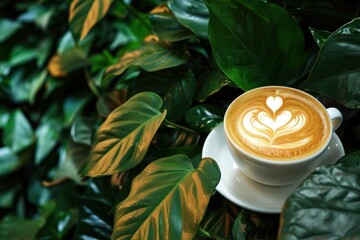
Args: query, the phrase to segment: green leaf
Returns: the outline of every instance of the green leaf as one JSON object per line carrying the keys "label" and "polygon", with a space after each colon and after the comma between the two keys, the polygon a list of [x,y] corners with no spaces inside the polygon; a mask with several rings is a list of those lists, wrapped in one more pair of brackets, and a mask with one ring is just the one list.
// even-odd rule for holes
{"label": "green leaf", "polygon": [[1,149],[0,147],[0,176],[3,176],[8,174],[20,168],[23,164],[23,163],[20,158],[11,151],[10,148],[6,147],[2,147]]}
{"label": "green leaf", "polygon": [[221,70],[235,83],[245,91],[257,87],[265,85],[291,85],[296,81],[304,66],[305,61],[304,42],[304,38],[301,29],[291,15],[284,9],[277,5],[261,1],[243,0],[230,0],[225,5],[223,1],[210,0],[206,0],[210,15],[209,28],[209,39],[211,44],[215,59]]}
{"label": "green leaf", "polygon": [[[24,219],[14,216],[5,216],[0,223],[0,239],[26,240],[31,240],[35,239],[36,234],[42,225],[40,221],[38,220],[32,220]],[[19,230],[19,227],[21,227],[21,230]]]}
{"label": "green leaf", "polygon": [[67,75],[69,73],[75,70],[84,66],[86,61],[86,57],[83,52],[79,49],[78,48],[74,48],[55,55],[51,58],[48,64],[48,70],[52,76],[57,77],[63,77]]}
{"label": "green leaf", "polygon": [[0,43],[7,40],[8,39],[12,36],[19,30],[22,25],[21,23],[17,21],[13,21],[9,19],[0,19],[0,33],[1,31],[0,39]]}
{"label": "green leaf", "polygon": [[10,117],[4,128],[4,133],[3,138],[4,144],[10,148],[12,152],[16,153],[28,147],[34,143],[34,133],[32,127],[30,123],[26,117],[20,109],[16,109],[15,111],[11,113]]}
{"label": "green leaf", "polygon": [[360,38],[360,18],[357,18],[340,28],[328,37],[325,43],[322,44],[319,54],[308,79],[304,83],[301,88],[319,93],[330,97],[347,106],[345,107],[359,109],[360,107],[360,93],[358,90],[360,87],[360,81],[357,80],[360,78],[360,50],[359,46]]}
{"label": "green leaf", "polygon": [[90,176],[110,175],[119,172],[127,170],[137,165],[144,157],[154,135],[164,119],[167,111],[161,112],[159,110],[162,105],[162,100],[157,94],[150,92],[144,92],[136,95],[131,98],[124,104],[113,111],[99,128],[95,135],[90,154],[90,158],[82,174]]}
{"label": "green leaf", "polygon": [[[279,239],[292,239],[315,238],[329,239],[356,238],[360,235],[360,230],[359,226],[360,218],[360,167],[358,164],[354,165],[350,164],[339,164],[337,165],[325,165],[318,168],[290,195],[285,204],[281,215]],[[341,160],[346,163],[348,157],[346,154]],[[357,151],[357,159],[360,160],[360,155]]]}
{"label": "green leaf", "polygon": [[86,163],[88,159],[89,155],[90,147],[85,145],[79,144],[74,143],[69,140],[67,144],[59,149],[59,159],[58,166],[53,174],[53,180],[56,181],[65,178],[70,179],[77,184],[82,185],[84,184],[84,179],[79,176],[79,171]]}
{"label": "green leaf", "polygon": [[70,28],[76,40],[76,41],[80,41],[86,37],[91,29],[93,28],[95,24],[101,20],[107,13],[112,2],[112,0],[73,0],[70,7],[69,14],[69,22]]}
{"label": "green leaf", "polygon": [[40,164],[48,155],[55,147],[59,140],[61,135],[61,131],[64,126],[64,121],[63,112],[61,109],[60,104],[56,103],[53,103],[42,116],[38,125],[35,131],[36,137],[37,139],[35,149],[35,164]]}
{"label": "green leaf", "polygon": [[221,122],[223,121],[223,118],[226,110],[226,106],[224,106],[204,104],[205,105],[197,105],[193,107],[186,113],[185,120],[186,125],[190,128],[196,131],[204,133],[208,133],[214,128]]}
{"label": "green leaf", "polygon": [[229,85],[229,80],[227,80],[225,76],[222,74],[220,70],[216,69],[212,69],[205,72],[199,76],[198,80],[198,84],[197,91],[195,95],[195,99],[198,101],[203,102],[210,96],[214,94],[219,91],[222,87]]}
{"label": "green leaf", "polygon": [[320,47],[321,47],[326,40],[331,34],[332,33],[328,31],[324,31],[313,29],[315,28],[310,28],[310,31],[315,41],[319,48]]}
{"label": "green leaf", "polygon": [[224,198],[220,199],[220,196],[216,195],[216,196],[212,198],[209,204],[209,207],[206,214],[201,223],[201,228],[208,232],[212,235],[218,236],[227,239],[232,239],[232,228],[239,211],[237,206],[224,199]]}
{"label": "green leaf", "polygon": [[178,22],[175,18],[173,14],[166,12],[161,12],[159,13],[153,13],[149,15],[149,17],[151,21],[154,28],[154,30],[159,37],[160,40],[165,41],[173,42],[183,40],[188,38],[192,36],[193,35],[191,31],[190,31]]}
{"label": "green leaf", "polygon": [[170,0],[168,4],[169,7],[179,22],[183,25],[191,30],[197,35],[206,39],[208,35],[208,30],[209,12],[206,6],[202,0]]}
{"label": "green leaf", "polygon": [[174,155],[174,156],[157,160],[149,164],[148,167],[133,180],[130,193],[128,197],[116,207],[114,227],[112,239],[170,239],[174,240],[179,239],[193,239],[198,230],[198,227],[205,213],[210,197],[214,193],[215,187],[220,179],[220,171],[215,161],[209,158],[202,159],[198,168],[194,169],[191,160],[185,155]]}
{"label": "green leaf", "polygon": [[126,53],[119,61],[118,63],[111,66],[107,68],[105,74],[104,78],[106,79],[112,76],[117,76],[122,74],[125,70],[131,66],[136,66],[146,71],[151,72],[157,71],[181,65],[186,62],[189,57],[187,53],[182,50],[170,50],[158,44],[148,44],[138,50]]}
{"label": "green leaf", "polygon": [[36,239],[65,239],[67,235],[75,224],[76,224],[77,220],[78,213],[76,209],[69,209],[65,211],[63,211],[55,212],[53,216],[51,216],[47,223],[38,231],[36,235]]}
{"label": "green leaf", "polygon": [[76,225],[75,230],[74,239],[101,239],[106,240],[110,239],[112,231],[113,219],[113,214],[109,214],[109,213],[113,207],[115,201],[113,197],[109,177],[102,177],[98,178],[90,178],[87,186],[83,195],[78,195],[76,196],[79,208],[79,214],[78,221]]}
{"label": "green leaf", "polygon": [[181,119],[185,114],[188,109],[192,104],[195,93],[196,86],[196,82],[194,74],[191,69],[167,69],[169,70],[158,71],[154,73],[146,73],[139,76],[138,78],[131,82],[128,88],[128,95],[131,96],[138,92],[147,91],[152,91],[156,93],[161,96],[164,102],[163,108],[167,110],[167,119],[173,121],[177,121]]}

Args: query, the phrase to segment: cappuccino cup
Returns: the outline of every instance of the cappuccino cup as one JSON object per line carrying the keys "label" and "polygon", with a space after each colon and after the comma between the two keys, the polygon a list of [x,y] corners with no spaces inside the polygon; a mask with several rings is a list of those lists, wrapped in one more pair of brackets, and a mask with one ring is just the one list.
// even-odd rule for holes
{"label": "cappuccino cup", "polygon": [[319,156],[327,149],[333,133],[342,123],[342,114],[337,108],[326,108],[315,98],[306,92],[293,88],[281,86],[266,86],[247,91],[235,99],[226,110],[224,118],[224,128],[228,146],[235,162],[239,169],[248,177],[262,184],[274,186],[284,186],[300,182],[325,160]]}

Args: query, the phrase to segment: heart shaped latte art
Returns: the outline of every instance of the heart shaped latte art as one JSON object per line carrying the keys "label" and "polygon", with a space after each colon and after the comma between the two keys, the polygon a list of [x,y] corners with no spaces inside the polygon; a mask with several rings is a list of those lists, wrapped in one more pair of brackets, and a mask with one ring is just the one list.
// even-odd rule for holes
{"label": "heart shaped latte art", "polygon": [[[283,136],[291,134],[301,130],[305,126],[306,122],[306,115],[301,110],[292,111],[292,109],[288,109],[280,110],[284,103],[283,99],[279,96],[274,97],[270,95],[266,100],[266,107],[272,111],[257,109],[253,109],[245,114],[243,121],[243,125],[252,136],[252,140],[259,145],[264,145],[272,144],[280,145],[276,143],[277,139]],[[297,146],[305,144],[308,142],[306,138],[295,142],[288,143],[284,143],[279,146],[277,147],[287,148],[287,147],[291,148],[297,145]]]}

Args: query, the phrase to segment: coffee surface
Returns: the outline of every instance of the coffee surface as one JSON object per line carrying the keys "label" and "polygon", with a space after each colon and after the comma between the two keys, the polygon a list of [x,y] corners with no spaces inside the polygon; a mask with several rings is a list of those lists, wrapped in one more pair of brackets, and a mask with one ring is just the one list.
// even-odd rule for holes
{"label": "coffee surface", "polygon": [[231,139],[239,146],[247,152],[251,154],[262,158],[276,160],[287,160],[303,158],[311,155],[321,149],[328,139],[331,132],[330,122],[326,116],[327,114],[323,106],[311,96],[297,90],[281,87],[267,87],[255,89],[242,95],[235,101],[230,106],[226,114],[226,127]]}

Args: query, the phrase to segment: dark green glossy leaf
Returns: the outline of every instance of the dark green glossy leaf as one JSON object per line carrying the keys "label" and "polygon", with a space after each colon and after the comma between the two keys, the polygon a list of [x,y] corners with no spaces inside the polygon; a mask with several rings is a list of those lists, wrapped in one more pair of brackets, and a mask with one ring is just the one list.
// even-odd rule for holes
{"label": "dark green glossy leaf", "polygon": [[42,116],[35,132],[37,139],[35,149],[35,163],[40,164],[48,155],[55,147],[59,140],[61,135],[61,131],[64,126],[64,118],[62,110],[59,103],[53,103]]}
{"label": "dark green glossy leaf", "polygon": [[20,45],[15,45],[10,54],[9,60],[9,64],[12,66],[15,66],[27,63],[35,59],[36,59],[38,52],[37,54],[37,49],[34,47],[33,47],[22,45],[18,44]]}
{"label": "dark green glossy leaf", "polygon": [[210,96],[217,92],[223,87],[227,85],[229,85],[229,80],[227,80],[225,76],[220,72],[222,71],[213,69],[208,71],[207,71],[201,75],[198,79],[198,84],[197,91],[195,97],[197,101],[203,102]]}
{"label": "dark green glossy leaf", "polygon": [[163,108],[167,110],[167,119],[174,121],[178,121],[183,117],[193,101],[194,96],[196,87],[196,82],[195,77],[191,69],[172,69],[170,70],[158,71],[154,73],[149,73],[141,75],[135,80],[131,82],[128,88],[128,95],[131,96],[137,93],[144,91],[152,91],[156,93],[161,96],[164,102]]}
{"label": "dark green glossy leaf", "polygon": [[10,148],[13,152],[17,152],[22,150],[28,147],[34,143],[34,133],[32,127],[30,123],[24,114],[20,109],[16,109],[15,111],[11,113],[10,117],[4,128],[4,133],[3,138],[4,144]]}
{"label": "dark green glossy leaf", "polygon": [[196,131],[204,133],[208,133],[221,122],[223,121],[223,118],[226,110],[226,106],[205,104],[203,105],[197,105],[193,107],[186,113],[185,120],[186,125],[190,128]]}
{"label": "dark green glossy leaf", "polygon": [[49,25],[49,23],[52,17],[56,11],[56,7],[55,6],[51,7],[47,7],[46,5],[34,4],[27,9],[27,11],[20,15],[19,18],[22,22],[34,23],[39,27],[46,31]]}
{"label": "dark green glossy leaf", "polygon": [[308,79],[301,87],[306,90],[313,91],[330,97],[350,108],[360,108],[360,81],[357,80],[360,78],[360,49],[359,45],[360,41],[360,18],[357,18],[347,24],[346,24],[330,35],[320,49],[319,54]]}
{"label": "dark green glossy leaf", "polygon": [[206,39],[208,35],[208,28],[209,14],[208,10],[206,6],[202,0],[172,0],[167,4],[179,22],[191,30],[197,35]]}
{"label": "dark green glossy leaf", "polygon": [[111,190],[110,179],[107,177],[102,177],[100,178],[94,178],[90,179],[84,194],[82,195],[78,195],[77,198],[79,209],[79,213],[78,222],[75,229],[75,239],[84,239],[82,240],[91,239],[102,239],[106,240],[110,239],[112,231],[113,219],[113,215],[108,213],[113,208],[114,200]]}
{"label": "dark green glossy leaf", "polygon": [[90,147],[86,145],[78,144],[74,143],[69,140],[66,146],[59,148],[59,161],[57,169],[54,172],[53,179],[54,181],[65,178],[71,179],[73,181],[78,184],[84,184],[84,179],[80,177],[79,172],[81,168],[85,165],[89,157]]}
{"label": "dark green glossy leaf", "polygon": [[160,40],[164,41],[168,41],[170,42],[183,40],[188,38],[192,36],[193,35],[191,31],[190,31],[182,25],[175,19],[174,15],[168,12],[161,12],[159,13],[153,13],[149,15],[151,21],[153,26],[156,33],[159,37]]}
{"label": "dark green glossy leaf", "polygon": [[148,165],[148,167],[134,179],[129,196],[117,206],[115,214],[114,230],[111,239],[192,239],[197,233],[199,224],[205,213],[209,200],[215,189],[215,187],[220,179],[220,171],[215,161],[208,158],[202,160],[198,168],[194,169],[191,160],[185,155],[174,155],[174,156],[157,160]]}
{"label": "dark green glossy leaf", "polygon": [[0,147],[0,176],[3,176],[8,174],[18,169],[24,164],[19,157],[12,152],[10,148],[6,147],[2,147],[1,149]]}
{"label": "dark green glossy leaf", "polygon": [[290,85],[296,81],[304,66],[305,61],[304,42],[304,38],[301,29],[291,15],[284,9],[277,5],[261,1],[239,0],[232,0],[225,4],[223,2],[214,0],[206,0],[210,15],[209,28],[209,36],[215,59],[222,71],[235,83],[244,90],[248,90],[257,87],[265,85]]}
{"label": "dark green glossy leaf", "polygon": [[88,102],[91,96],[87,94],[82,93],[78,93],[69,96],[65,98],[63,105],[64,118],[64,122],[63,125],[68,126],[70,126],[76,117],[83,108]]}
{"label": "dark green glossy leaf", "polygon": [[340,165],[347,167],[358,166],[356,167],[360,166],[360,150],[356,150],[356,151],[349,153],[346,154],[346,156],[341,158],[337,163]]}
{"label": "dark green glossy leaf", "polygon": [[68,209],[70,210],[55,212],[50,218],[46,224],[46,225],[41,228],[37,233],[36,235],[36,239],[65,239],[66,235],[70,232],[71,228],[76,224],[77,220],[77,214],[78,216],[77,210],[73,209]]}
{"label": "dark green glossy leaf", "polygon": [[310,31],[315,41],[319,48],[320,47],[321,47],[326,40],[331,34],[332,33],[328,31],[324,31],[313,29],[315,28],[310,28]]}
{"label": "dark green glossy leaf", "polygon": [[93,136],[95,129],[96,124],[96,120],[92,118],[81,117],[77,117],[79,118],[76,118],[71,127],[71,134],[72,140],[76,143],[84,144],[90,146],[93,138]]}
{"label": "dark green glossy leaf", "polygon": [[[320,238],[327,239],[357,238],[360,234],[359,221],[360,223],[360,167],[358,163],[354,165],[341,164],[337,165],[325,165],[318,168],[290,195],[286,202],[281,215],[279,238],[284,239]],[[346,154],[341,161],[346,162]],[[360,155],[358,151],[356,158],[360,159]]]}
{"label": "dark green glossy leaf", "polygon": [[13,21],[9,19],[0,19],[0,32],[2,33],[0,36],[0,42],[6,41],[9,38],[17,32],[22,25],[21,23],[17,21]]}
{"label": "dark green glossy leaf", "polygon": [[3,128],[8,121],[10,116],[10,113],[9,108],[2,105],[0,105],[0,128]]}
{"label": "dark green glossy leaf", "polygon": [[76,40],[76,41],[80,41],[86,37],[91,29],[93,28],[95,24],[101,20],[107,13],[112,2],[112,0],[72,0],[69,13],[69,25],[72,32]]}
{"label": "dark green glossy leaf", "polygon": [[96,132],[91,151],[89,160],[83,172],[84,175],[91,176],[109,175],[129,169],[137,165],[143,158],[146,153],[151,141],[159,126],[165,118],[166,112],[160,112],[159,110],[162,106],[162,99],[154,93],[150,92],[144,92],[136,95],[129,99],[126,103],[114,110]]}
{"label": "dark green glossy leaf", "polygon": [[127,69],[131,66],[141,67],[140,68],[146,71],[152,72],[177,66],[181,65],[185,63],[189,56],[185,51],[181,50],[170,50],[158,44],[148,44],[137,50],[127,53],[120,59],[118,63],[111,66],[107,68],[105,74],[104,78],[106,79],[113,76],[121,75]]}

